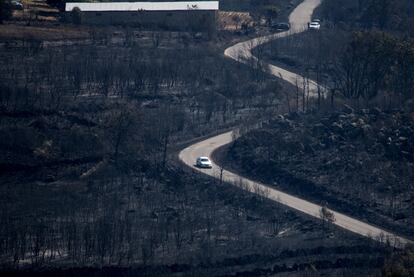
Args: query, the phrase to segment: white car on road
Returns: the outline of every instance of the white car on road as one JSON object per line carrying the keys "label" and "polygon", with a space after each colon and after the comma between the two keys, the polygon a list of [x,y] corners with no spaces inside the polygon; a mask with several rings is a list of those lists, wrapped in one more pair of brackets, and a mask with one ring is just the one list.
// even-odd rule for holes
{"label": "white car on road", "polygon": [[203,157],[198,157],[196,161],[196,166],[202,168],[212,168],[212,164],[208,157],[201,156]]}
{"label": "white car on road", "polygon": [[319,20],[315,20],[311,22],[308,25],[309,30],[319,30],[320,28],[320,24]]}
{"label": "white car on road", "polygon": [[22,2],[19,0],[14,0],[10,2],[12,8],[16,10],[23,10],[24,8]]}

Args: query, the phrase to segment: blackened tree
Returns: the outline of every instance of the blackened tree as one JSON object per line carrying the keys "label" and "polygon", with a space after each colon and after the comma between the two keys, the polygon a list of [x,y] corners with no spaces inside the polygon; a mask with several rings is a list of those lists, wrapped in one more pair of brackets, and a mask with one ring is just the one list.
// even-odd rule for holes
{"label": "blackened tree", "polygon": [[4,20],[6,20],[10,18],[12,14],[12,9],[11,4],[9,0],[0,0],[0,24],[3,24]]}

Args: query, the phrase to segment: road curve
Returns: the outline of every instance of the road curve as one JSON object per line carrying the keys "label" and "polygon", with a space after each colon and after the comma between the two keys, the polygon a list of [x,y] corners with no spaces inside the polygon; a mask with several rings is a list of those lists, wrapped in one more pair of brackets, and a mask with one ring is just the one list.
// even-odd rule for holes
{"label": "road curve", "polygon": [[[321,0],[304,0],[301,4],[297,6],[289,16],[289,22],[291,26],[289,31],[282,32],[256,38],[246,41],[238,43],[228,48],[224,51],[224,55],[239,62],[253,65],[259,61],[256,57],[252,55],[252,50],[256,47],[279,38],[285,37],[305,31],[307,28],[307,24],[311,19],[311,17],[315,8],[320,5]],[[260,61],[260,66],[269,73],[294,85],[298,85],[300,89],[304,87],[309,91],[309,97],[317,97],[318,88],[321,92],[326,89],[312,80],[304,80],[303,76],[291,72],[279,67]]]}
{"label": "road curve", "polygon": [[[179,158],[183,163],[197,171],[210,176],[217,178],[251,192],[275,201],[306,214],[317,218],[321,218],[320,212],[322,207],[318,205],[275,189],[258,182],[253,181],[221,168],[217,164],[213,163],[213,169],[201,169],[194,166],[197,157],[202,156],[207,156],[211,157],[213,152],[217,149],[233,141],[235,132],[231,131],[207,139],[189,146],[182,150],[179,154]],[[243,63],[250,63],[252,59],[258,61],[251,53],[252,49],[262,44],[278,38],[301,32],[306,29],[307,22],[309,22],[314,9],[320,4],[321,0],[304,0],[290,15],[289,20],[291,27],[290,31],[275,34],[257,38],[236,44],[226,49],[224,54],[228,57]],[[328,210],[334,214],[335,219],[334,224],[345,229],[363,236],[369,237],[382,242],[388,242],[395,247],[402,248],[414,242],[407,239],[382,229],[332,210]],[[270,73],[277,77],[281,77],[285,80],[293,84],[302,85],[302,76],[296,74],[275,66],[267,64]],[[317,92],[318,86],[317,82],[309,81],[307,85],[309,88],[310,96],[315,96]]]}

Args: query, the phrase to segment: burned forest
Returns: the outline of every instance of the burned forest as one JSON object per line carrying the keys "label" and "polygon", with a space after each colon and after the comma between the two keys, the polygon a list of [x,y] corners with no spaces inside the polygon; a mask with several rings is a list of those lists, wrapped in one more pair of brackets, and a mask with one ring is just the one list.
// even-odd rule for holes
{"label": "burned forest", "polygon": [[331,0],[159,1],[124,2],[120,1],[0,0],[0,276],[404,276],[412,276],[414,272],[414,40],[410,26],[414,19],[414,7],[409,0],[336,1]]}

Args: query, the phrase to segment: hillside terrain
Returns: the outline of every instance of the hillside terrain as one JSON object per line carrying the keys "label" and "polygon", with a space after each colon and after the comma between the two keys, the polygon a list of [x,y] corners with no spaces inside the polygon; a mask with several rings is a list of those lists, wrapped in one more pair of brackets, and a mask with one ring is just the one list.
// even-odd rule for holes
{"label": "hillside terrain", "polygon": [[[352,268],[361,272],[379,272],[388,250],[339,230],[329,228],[257,197],[180,170],[168,154],[178,142],[212,132],[241,121],[254,123],[260,115],[275,111],[281,102],[271,103],[263,99],[275,98],[284,85],[246,67],[239,67],[220,58],[213,48],[207,52],[208,44],[198,42],[187,35],[141,32],[132,41],[126,40],[121,32],[114,37],[100,36],[86,43],[65,41],[10,41],[2,45],[1,134],[1,222],[1,261],[3,271],[19,268],[42,273],[49,268],[75,267],[97,266],[92,272],[105,274],[97,268],[105,266],[126,274],[131,270],[159,276],[162,272],[209,275],[218,275],[259,270],[286,272],[301,270],[319,270],[323,272],[346,272]],[[248,93],[252,87],[263,88],[255,94]],[[238,82],[241,75],[246,82]]]}
{"label": "hillside terrain", "polygon": [[[288,276],[319,275],[344,275],[377,276],[388,261],[393,250],[300,214],[262,198],[183,169],[176,157],[176,151],[184,145],[209,135],[240,125],[248,129],[259,121],[287,112],[288,95],[296,90],[284,81],[275,79],[260,70],[225,59],[222,54],[223,47],[273,29],[260,26],[248,33],[224,30],[211,40],[204,34],[113,26],[105,27],[76,26],[60,22],[57,9],[38,1],[24,1],[26,10],[13,12],[15,16],[0,27],[0,275],[66,275],[105,276],[109,275],[182,276],[239,276],[279,274]],[[381,216],[386,220],[397,220],[401,226],[412,221],[409,196],[395,190],[392,204],[385,194],[388,189],[385,181],[371,191],[384,197],[377,203],[370,198],[364,205],[387,209]],[[250,12],[254,22],[260,22],[260,16],[283,21],[299,1],[282,1],[277,8],[270,1],[242,1],[250,8],[239,11]],[[394,153],[408,159],[402,151],[411,151],[411,131],[403,135],[401,127],[414,128],[405,120],[412,115],[390,111],[396,123],[391,132],[383,135],[393,137]],[[298,116],[297,122],[288,117],[272,121],[269,126],[291,122],[293,134],[299,134],[306,119]],[[342,123],[345,127],[361,118],[374,129],[376,124],[368,112],[367,118],[356,112]],[[253,148],[249,146],[241,150],[234,164],[239,165]],[[390,163],[393,170],[410,170],[410,166]],[[243,139],[249,140],[249,134],[234,145],[234,149],[244,146]],[[409,178],[401,181],[401,190],[409,185]],[[339,191],[340,182],[335,182],[331,193]],[[231,9],[240,3],[224,1]],[[315,148],[320,138],[316,136],[310,144]],[[408,139],[397,146],[400,136]],[[349,145],[362,147],[357,140]],[[386,117],[387,113],[380,111],[379,118]],[[330,123],[339,122],[340,115]],[[375,157],[388,158],[377,153]],[[390,162],[384,159],[383,167]],[[405,121],[400,125],[400,115]]]}
{"label": "hillside terrain", "polygon": [[380,226],[400,232],[412,237],[414,233],[410,226],[413,226],[413,197],[412,192],[414,139],[412,114],[399,111],[382,111],[378,109],[366,109],[355,112],[349,109],[347,113],[335,113],[323,115],[315,114],[292,114],[274,119],[260,128],[246,133],[229,147],[227,164],[240,169],[244,175],[252,176],[289,192],[309,198],[318,203],[324,203],[333,208],[361,218]]}
{"label": "hillside terrain", "polygon": [[[260,61],[277,65],[302,75],[304,80],[313,80],[329,88],[313,100],[299,89],[286,100],[290,113],[273,118],[253,130],[241,127],[242,135],[231,144],[215,153],[217,164],[244,177],[260,181],[281,190],[385,228],[412,238],[413,180],[413,88],[413,41],[411,31],[407,26],[414,16],[411,1],[373,1],[347,1],[340,5],[334,1],[323,1],[313,17],[321,19],[321,28],[318,32],[313,30],[275,40],[254,49],[253,53]],[[412,270],[411,262],[403,261],[407,255],[403,254],[394,259],[402,266],[398,269],[394,268],[394,274],[408,276]],[[386,276],[392,276],[391,272],[382,272]]]}

